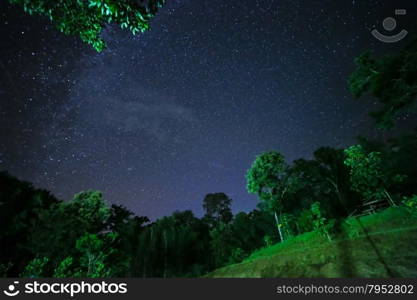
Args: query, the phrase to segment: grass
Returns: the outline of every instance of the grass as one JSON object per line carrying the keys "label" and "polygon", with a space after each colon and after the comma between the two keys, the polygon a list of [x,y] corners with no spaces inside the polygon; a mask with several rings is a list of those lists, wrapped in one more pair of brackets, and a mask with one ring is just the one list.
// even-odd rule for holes
{"label": "grass", "polygon": [[331,243],[318,232],[309,232],[290,239],[284,242],[256,251],[241,263],[227,266],[209,273],[206,277],[224,277],[228,278],[245,277],[251,278],[256,277],[417,277],[417,218],[413,216],[403,207],[392,207],[378,213],[357,219],[353,218],[347,219],[342,225],[342,232]]}

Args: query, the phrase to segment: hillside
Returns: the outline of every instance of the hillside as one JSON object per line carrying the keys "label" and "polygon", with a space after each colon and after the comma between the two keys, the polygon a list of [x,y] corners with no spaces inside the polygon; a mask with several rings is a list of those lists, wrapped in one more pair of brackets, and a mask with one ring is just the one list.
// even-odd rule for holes
{"label": "hillside", "polygon": [[[392,277],[417,277],[417,218],[410,215],[406,209],[401,207],[387,209],[379,213],[363,217],[358,220],[353,218],[347,220],[343,225],[343,235],[330,242],[318,233],[314,232],[306,233],[270,247],[259,250],[240,263],[227,266],[209,273],[206,277],[232,278],[245,277],[251,278],[262,277]],[[361,230],[360,222],[365,230]]]}

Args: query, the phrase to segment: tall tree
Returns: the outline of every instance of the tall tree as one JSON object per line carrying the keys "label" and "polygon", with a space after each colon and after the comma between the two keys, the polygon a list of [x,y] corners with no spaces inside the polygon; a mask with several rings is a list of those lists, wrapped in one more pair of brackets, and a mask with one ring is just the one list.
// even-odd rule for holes
{"label": "tall tree", "polygon": [[125,256],[127,259],[128,265],[125,270],[124,276],[136,276],[140,270],[140,265],[142,258],[138,250],[141,245],[140,236],[145,229],[144,224],[148,223],[149,219],[146,217],[135,216],[134,213],[122,206],[113,204],[111,207],[111,214],[107,221],[107,228],[112,232],[117,234],[116,242],[118,243],[118,247],[120,251],[119,256]]}
{"label": "tall tree", "polygon": [[417,170],[416,166],[417,164],[417,130],[414,130],[389,139],[384,141],[377,141],[361,137],[359,141],[365,152],[369,153],[372,152],[377,152],[381,153],[382,164],[386,169],[395,170],[398,174],[402,174],[406,176],[402,182],[391,187],[392,191],[405,196],[411,196],[417,193],[417,184],[416,186]]}
{"label": "tall tree", "polygon": [[29,245],[30,241],[31,232],[34,226],[39,222],[41,214],[46,210],[60,202],[47,191],[43,190],[35,189],[30,183],[21,181],[4,172],[0,172],[0,246],[0,268],[2,264],[7,270],[9,276],[17,276],[22,272],[25,265],[33,258],[33,254]]}
{"label": "tall tree", "polygon": [[257,194],[262,202],[262,207],[273,214],[275,218],[279,234],[282,242],[284,240],[279,219],[280,212],[281,214],[283,202],[289,192],[290,194],[297,183],[297,179],[289,174],[289,167],[285,161],[283,155],[275,151],[270,151],[257,156],[251,167],[248,171],[246,176],[247,182],[247,189],[249,193]]}
{"label": "tall tree", "polygon": [[213,222],[216,224],[220,222],[229,223],[232,219],[233,215],[231,210],[231,206],[232,200],[224,193],[214,193],[206,195],[203,201],[203,207],[205,211],[205,218],[211,222]]}
{"label": "tall tree", "polygon": [[330,186],[332,192],[331,197],[332,215],[344,216],[353,210],[353,209],[358,203],[357,198],[357,194],[351,189],[350,184],[349,168],[344,164],[345,156],[343,149],[336,149],[328,147],[321,147],[314,152],[315,161],[317,161],[319,165],[321,175]]}
{"label": "tall tree", "polygon": [[25,12],[48,17],[58,30],[68,35],[77,35],[85,42],[91,45],[99,52],[105,48],[105,42],[101,39],[100,35],[106,24],[115,23],[119,24],[123,28],[127,28],[134,34],[148,30],[150,20],[154,17],[158,10],[165,2],[165,0],[150,0],[146,1],[132,0],[27,0],[7,0],[10,2],[22,6]]}
{"label": "tall tree", "polygon": [[30,235],[31,239],[31,249],[41,256],[50,258],[52,263],[56,264],[67,256],[75,256],[75,245],[77,240],[86,234],[97,234],[106,229],[107,221],[111,213],[109,208],[103,198],[101,192],[93,190],[89,190],[75,195],[73,200],[52,205],[48,210],[43,211],[40,215],[40,220],[34,225]]}
{"label": "tall tree", "polygon": [[403,175],[398,174],[392,169],[385,167],[382,160],[382,156],[380,152],[374,152],[366,153],[361,145],[354,145],[345,150],[346,156],[345,163],[350,169],[350,179],[352,184],[352,188],[361,194],[362,194],[365,200],[374,200],[387,199],[390,205],[395,206],[395,203],[388,190],[391,186],[400,183],[405,179]]}

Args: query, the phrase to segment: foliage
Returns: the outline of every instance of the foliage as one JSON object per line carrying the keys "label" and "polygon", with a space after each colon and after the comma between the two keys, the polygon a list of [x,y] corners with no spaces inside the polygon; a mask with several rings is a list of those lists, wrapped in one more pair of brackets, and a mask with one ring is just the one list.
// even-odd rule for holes
{"label": "foliage", "polygon": [[294,232],[295,232],[294,228],[292,228],[294,223],[294,216],[290,214],[286,213],[282,213],[280,217],[280,223],[279,225],[284,233],[285,239],[291,238],[292,237]]}
{"label": "foliage", "polygon": [[47,191],[34,188],[30,183],[18,180],[4,172],[0,172],[0,225],[1,229],[0,234],[0,264],[5,266],[8,276],[12,275],[16,276],[22,273],[24,267],[37,255],[33,255],[30,245],[31,230],[38,225],[40,214],[53,205],[60,202]]}
{"label": "foliage", "polygon": [[327,237],[328,240],[331,241],[330,231],[334,224],[334,220],[328,220],[324,217],[322,215],[320,207],[320,203],[316,202],[311,205],[311,209],[313,221],[313,225],[314,229],[322,234]]}
{"label": "foliage", "polygon": [[[278,241],[282,241],[278,236],[272,208],[278,209],[280,230],[286,238],[284,245],[290,245],[293,241],[300,242],[300,237],[313,235],[333,241],[339,238],[333,235],[334,229],[341,224],[349,239],[360,238],[361,229],[353,219],[335,223],[334,218],[346,217],[346,212],[337,206],[342,203],[343,208],[351,207],[356,197],[350,172],[361,170],[356,176],[368,185],[364,189],[371,190],[367,181],[359,176],[372,171],[370,176],[389,187],[396,195],[408,198],[402,209],[414,207],[415,198],[408,196],[416,193],[416,187],[412,184],[415,170],[407,164],[414,161],[417,151],[415,135],[393,140],[386,144],[362,142],[364,146],[349,148],[346,155],[347,165],[343,164],[344,153],[338,149],[324,148],[317,150],[312,160],[296,160],[290,165],[286,164],[281,156],[274,153],[252,169],[249,177],[255,180],[251,182],[260,189],[261,203],[273,201],[261,209],[247,213],[241,212],[232,217],[230,207],[231,200],[224,193],[210,194],[202,202],[207,214],[202,218],[195,217],[191,211],[179,211],[150,223],[146,217],[136,216],[126,208],[116,205],[108,206],[100,192],[90,191],[79,193],[70,201],[64,202],[58,201],[46,192],[33,189],[29,184],[21,182],[5,174],[0,175],[0,200],[6,212],[0,211],[8,223],[3,223],[6,230],[0,237],[5,241],[16,241],[13,249],[18,249],[16,254],[9,253],[4,249],[0,249],[2,256],[1,264],[6,276],[73,277],[191,277],[200,276],[216,268],[240,262],[248,257],[252,252],[265,247],[275,248]],[[409,176],[399,186],[392,184],[391,176],[397,168]],[[270,176],[264,176],[266,171]]]}
{"label": "foliage", "polygon": [[297,218],[296,222],[297,222],[299,228],[299,232],[301,233],[313,231],[314,230],[313,221],[313,215],[311,209],[303,209]]}
{"label": "foliage", "polygon": [[[85,277],[96,278],[103,277],[107,277],[111,275],[110,271],[112,267],[106,266],[104,262],[106,257],[111,254],[111,251],[107,253],[103,251],[104,246],[104,242],[95,234],[86,234],[76,241],[76,248],[80,253],[80,266],[84,269],[82,273]],[[115,235],[110,238],[114,239]]]}
{"label": "foliage", "polygon": [[417,195],[412,195],[414,196],[404,198],[403,203],[406,206],[410,213],[416,216],[417,216]]}
{"label": "foliage", "polygon": [[415,110],[415,101],[417,97],[417,40],[414,40],[411,44],[398,54],[385,56],[379,59],[374,57],[371,52],[367,51],[361,55],[355,60],[357,68],[351,76],[349,80],[349,86],[353,95],[358,98],[365,94],[369,93],[378,99],[382,106],[380,110],[371,113],[381,128],[390,128],[394,126],[394,119],[402,112]]}
{"label": "foliage", "polygon": [[[314,159],[309,160],[303,159],[296,160],[290,165],[286,164],[281,154],[277,152],[268,152],[258,156],[247,174],[248,192],[257,193],[261,201],[260,207],[269,212],[281,211],[291,217],[297,219],[303,210],[309,210],[312,203],[319,202],[324,215],[331,215],[336,218],[345,217],[357,206],[359,198],[351,186],[349,175],[349,169],[344,163],[344,151],[323,146],[314,152]],[[297,221],[293,219],[288,222],[284,220],[278,220],[282,227],[286,222],[289,237],[296,232],[300,233],[311,228],[301,229]],[[281,213],[277,218],[281,219]]]}
{"label": "foliage", "polygon": [[229,258],[228,264],[238,263],[240,262],[248,256],[243,249],[239,248],[234,248],[231,253],[230,257]]}
{"label": "foliage", "polygon": [[299,183],[298,178],[291,174],[290,169],[283,156],[283,155],[275,151],[270,151],[257,156],[251,167],[247,172],[246,176],[247,182],[247,189],[249,193],[257,194],[262,202],[260,207],[267,211],[272,212],[280,211],[284,205],[288,205],[283,201],[298,189]]}
{"label": "foliage", "polygon": [[386,198],[392,206],[394,203],[387,189],[393,185],[400,183],[405,179],[404,176],[395,173],[392,169],[388,169],[384,167],[381,152],[374,152],[366,153],[361,145],[354,145],[345,150],[346,156],[345,163],[350,169],[352,188],[358,192],[367,200],[377,200]]}
{"label": "foliage", "polygon": [[321,147],[314,152],[314,158],[318,165],[319,170],[317,178],[327,183],[327,190],[324,184],[321,184],[323,191],[330,191],[327,195],[322,192],[317,198],[321,204],[323,209],[326,213],[335,217],[346,217],[354,208],[358,203],[357,198],[359,198],[357,194],[351,189],[349,169],[344,163],[345,157],[344,150],[327,147]]}
{"label": "foliage", "polygon": [[48,17],[54,24],[58,30],[68,35],[77,35],[85,42],[91,45],[95,49],[100,52],[105,48],[105,42],[101,39],[100,35],[106,24],[115,23],[119,24],[123,28],[127,28],[134,34],[149,29],[149,21],[154,17],[158,10],[165,2],[165,0],[150,0],[146,5],[141,2],[133,0],[126,0],[122,1],[114,0],[9,0],[9,2],[22,6],[25,12],[34,15],[40,15]]}
{"label": "foliage", "polygon": [[63,204],[64,208],[70,210],[75,210],[79,213],[80,221],[85,222],[85,231],[93,231],[98,230],[104,228],[105,221],[107,221],[111,214],[109,207],[105,203],[101,192],[93,190],[88,191],[79,193],[75,195],[72,201]]}
{"label": "foliage", "polygon": [[[20,181],[6,173],[0,171],[0,244],[7,247],[0,247],[0,275],[11,277],[21,276],[42,277],[196,277],[228,264],[276,255],[278,250],[284,268],[292,263],[285,260],[293,258],[291,251],[298,252],[325,244],[345,254],[344,245],[352,242],[345,238],[360,240],[366,233],[363,228],[374,233],[399,231],[415,225],[415,218],[410,218],[410,213],[417,215],[417,168],[417,133],[413,132],[381,141],[359,138],[359,144],[345,150],[323,147],[316,150],[311,159],[298,159],[288,164],[281,153],[272,151],[258,155],[246,175],[248,192],[257,195],[260,201],[258,208],[248,213],[232,214],[230,197],[223,193],[207,194],[203,201],[204,217],[198,218],[190,211],[177,211],[152,222],[146,217],[138,216],[123,206],[106,204],[100,191],[89,190],[75,195],[72,200],[63,202],[57,199],[47,191],[36,189],[29,183]],[[135,28],[146,28],[150,18],[164,1],[154,1],[154,11],[148,8],[144,13],[147,17],[139,22],[129,15],[140,8],[131,1],[98,0],[72,1],[40,1],[8,0],[25,6],[29,12],[43,14],[48,7],[54,8],[47,12],[62,31],[80,36],[100,51],[103,45],[99,37],[102,27],[109,22],[122,23],[135,33]],[[415,45],[399,55],[377,60],[367,53],[358,59],[358,68],[351,80],[351,90],[357,97],[370,91],[383,102],[383,123],[398,112],[412,106],[415,84]],[[385,198],[393,204],[395,199],[403,199],[403,204],[360,219],[347,217],[360,202]],[[341,241],[335,230],[344,229],[346,236]],[[77,15],[72,15],[78,4],[85,8]],[[65,14],[54,16],[69,5],[73,5]],[[128,18],[117,19],[124,14],[123,10],[129,10]],[[325,254],[319,253],[317,265]],[[323,237],[333,242],[323,244]],[[76,29],[78,22],[83,24]],[[349,261],[349,252],[345,258]]]}
{"label": "foliage", "polygon": [[211,250],[212,254],[213,252],[215,266],[218,267],[225,265],[228,262],[229,258],[232,254],[233,249],[232,245],[233,235],[231,228],[231,226],[223,223],[221,223],[210,231],[211,243],[210,242]]}
{"label": "foliage", "polygon": [[131,270],[132,276],[139,277],[171,277],[198,276],[202,273],[195,274],[195,272],[205,272],[213,266],[213,259],[211,255],[209,241],[209,225],[202,220],[195,217],[191,211],[185,211],[181,212],[177,211],[170,216],[166,216],[147,226],[139,233],[138,238],[134,240],[131,256],[135,266]]}
{"label": "foliage", "polygon": [[45,257],[41,257],[43,258],[36,258],[29,262],[29,263],[25,268],[22,274],[20,275],[23,277],[28,277],[32,278],[37,277],[42,277],[44,276],[45,268],[49,261],[49,259]]}
{"label": "foliage", "polygon": [[267,235],[265,235],[264,238],[264,242],[266,247],[269,247],[273,245],[273,241],[271,236]]}
{"label": "foliage", "polygon": [[[114,253],[118,254],[116,248],[112,247],[118,235],[111,233],[102,235],[94,234],[86,234],[78,239],[75,244],[76,254],[74,257],[68,256],[58,263],[52,273],[55,278],[81,277],[96,278],[101,278],[105,277],[118,276],[117,269],[119,262],[111,259]],[[27,265],[22,276],[29,277],[45,277],[49,274],[47,265],[51,259],[44,257],[42,258],[35,258]]]}
{"label": "foliage", "polygon": [[100,192],[92,190],[75,194],[72,201],[55,203],[40,213],[38,222],[30,231],[30,248],[36,253],[42,256],[50,258],[53,264],[56,265],[67,256],[75,256],[77,253],[75,246],[77,240],[87,233],[94,234],[106,229],[106,222],[110,215],[110,209],[104,201]]}
{"label": "foliage", "polygon": [[212,194],[207,194],[203,201],[203,207],[205,211],[205,217],[207,221],[215,224],[220,223],[218,222],[229,223],[232,219],[233,215],[231,209],[231,205],[232,201],[226,194],[222,193],[216,193]]}
{"label": "foliage", "polygon": [[347,236],[349,239],[353,239],[357,238],[361,235],[362,231],[360,227],[357,224],[358,221],[354,218],[349,218],[347,219],[346,219],[343,225],[344,229],[347,234]]}
{"label": "foliage", "polygon": [[402,174],[402,178],[401,182],[398,182],[390,187],[390,191],[394,194],[406,196],[411,196],[417,193],[417,187],[416,183],[417,173],[417,168],[414,167],[417,165],[417,133],[415,130],[411,132],[406,132],[397,136],[384,140],[386,141],[371,140],[367,138],[361,137],[359,139],[360,144],[366,153],[375,152],[381,153],[382,163],[384,169],[394,174]]}
{"label": "foliage", "polygon": [[77,277],[81,277],[81,273],[78,273],[80,272],[74,270],[74,259],[71,257],[66,257],[65,259],[61,261],[54,271],[53,273],[53,277],[56,278],[66,278],[73,277],[73,278]]}
{"label": "foliage", "polygon": [[124,262],[119,266],[119,270],[115,273],[122,274],[119,276],[138,276],[141,267],[140,264],[142,260],[138,253],[138,248],[140,248],[140,239],[145,229],[145,224],[150,222],[147,217],[140,217],[135,215],[125,207],[113,204],[111,207],[111,214],[107,220],[107,224],[106,228],[112,232],[117,234],[116,245],[115,245],[119,251],[117,260]]}
{"label": "foliage", "polygon": [[[298,278],[302,277],[315,278],[344,278],[349,277],[370,278],[390,277],[369,240],[363,233],[355,239],[347,239],[343,237],[339,240],[334,239],[332,243],[325,242],[326,237],[315,231],[299,235],[282,243],[278,243],[269,247],[260,249],[254,252],[241,263],[227,266],[210,273],[205,277],[212,278],[261,277],[268,278],[280,278],[284,277]],[[409,217],[407,210],[401,206],[389,208],[380,212],[359,218],[361,223],[390,268],[400,277],[413,277],[416,271],[415,264],[417,255],[415,248],[417,237],[416,233],[417,219]],[[361,228],[356,220],[352,220],[352,225]]]}

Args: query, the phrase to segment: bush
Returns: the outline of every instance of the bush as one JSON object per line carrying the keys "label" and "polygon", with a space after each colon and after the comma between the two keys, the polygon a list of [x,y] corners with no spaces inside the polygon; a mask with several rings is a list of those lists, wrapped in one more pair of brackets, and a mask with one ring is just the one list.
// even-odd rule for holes
{"label": "bush", "polygon": [[234,248],[236,249],[233,249],[231,254],[229,258],[229,264],[239,263],[240,262],[247,257],[247,255],[243,249],[239,248]]}
{"label": "bush", "polygon": [[330,234],[330,233],[333,229],[335,224],[335,220],[327,220],[327,218],[323,217],[321,212],[320,203],[318,202],[314,202],[311,206],[311,210],[313,218],[313,225],[315,230],[319,232],[324,236],[330,241],[332,241]]}
{"label": "bush", "polygon": [[29,262],[29,263],[25,268],[22,274],[21,273],[21,277],[29,277],[31,278],[42,277],[44,276],[45,268],[49,261],[49,259],[45,257],[41,257],[43,258],[36,258]]}
{"label": "bush", "polygon": [[350,219],[346,219],[343,225],[344,225],[345,232],[349,239],[353,239],[358,238],[361,234],[361,229],[358,224],[356,219],[354,218],[348,218]]}
{"label": "bush", "polygon": [[310,232],[314,230],[313,223],[313,215],[311,211],[306,209],[301,212],[296,221],[298,225],[299,231],[300,231],[299,234],[306,232]]}
{"label": "bush", "polygon": [[264,238],[265,247],[269,247],[273,245],[273,238],[269,235],[265,235]]}
{"label": "bush", "polygon": [[404,198],[403,203],[406,207],[407,209],[412,215],[417,216],[417,195],[413,195],[413,196],[406,198]]}

